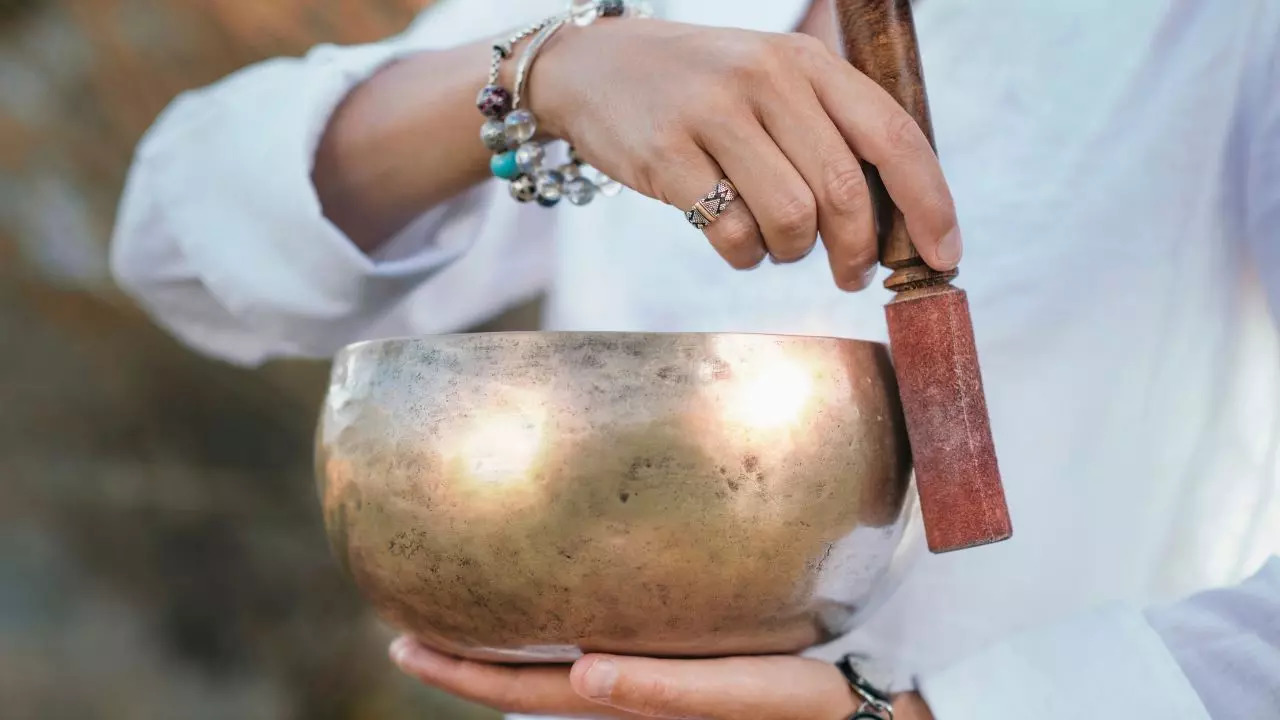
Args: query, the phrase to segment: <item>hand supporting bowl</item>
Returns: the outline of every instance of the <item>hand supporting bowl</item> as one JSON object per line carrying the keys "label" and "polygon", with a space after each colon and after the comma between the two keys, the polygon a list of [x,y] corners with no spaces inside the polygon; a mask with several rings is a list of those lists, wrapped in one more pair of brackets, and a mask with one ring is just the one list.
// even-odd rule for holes
{"label": "hand supporting bowl", "polygon": [[335,555],[382,617],[433,647],[460,656],[497,662],[561,662],[592,651],[680,658],[798,651],[842,633],[885,576],[907,520],[910,459],[891,366],[883,345],[839,339],[733,334],[500,333],[376,341],[349,346],[337,356],[317,436],[317,476],[326,525]]}

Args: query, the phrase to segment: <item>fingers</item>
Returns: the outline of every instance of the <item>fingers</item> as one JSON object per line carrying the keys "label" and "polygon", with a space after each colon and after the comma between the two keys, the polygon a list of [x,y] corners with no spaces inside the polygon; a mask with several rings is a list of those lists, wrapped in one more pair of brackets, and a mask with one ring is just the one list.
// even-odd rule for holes
{"label": "fingers", "polygon": [[[711,245],[726,262],[736,269],[745,270],[757,267],[767,255],[764,238],[753,214],[741,198],[736,198],[721,213],[718,218],[705,228],[704,232]],[[688,210],[717,186],[717,182],[725,177],[723,169],[703,150],[691,142],[683,151],[670,154],[665,184],[675,189],[666,193],[682,212]]]}
{"label": "fingers", "polygon": [[802,176],[753,114],[745,113],[731,117],[713,127],[701,128],[697,139],[723,169],[740,193],[742,202],[749,209],[760,229],[768,253],[781,262],[793,262],[806,256],[815,243],[817,234],[817,207],[814,195]]}
{"label": "fingers", "polygon": [[791,657],[734,658],[719,660],[675,661],[595,655],[584,658],[574,665],[569,678],[573,689],[582,696],[606,706],[648,717],[702,720],[796,720],[812,718],[847,717],[854,711],[854,700],[839,671],[832,666],[817,661]]}
{"label": "fingers", "polygon": [[568,715],[588,715],[599,712],[598,706],[575,693],[569,683],[567,669],[559,667],[505,667],[467,661],[446,656],[427,649],[409,638],[400,638],[391,645],[390,654],[393,661],[405,673],[424,683],[466,700],[509,713],[546,713]]}
{"label": "fingers", "polygon": [[818,231],[828,252],[828,257],[837,286],[848,291],[861,290],[869,284],[878,261],[875,221],[865,176],[858,160],[843,138],[808,85],[787,91],[790,96],[784,103],[771,103],[760,109],[765,127],[804,179],[816,199]]}
{"label": "fingers", "polygon": [[809,63],[809,76],[822,105],[831,119],[858,156],[875,165],[888,192],[904,215],[910,236],[918,252],[927,264],[937,270],[950,270],[959,263],[962,247],[954,203],[937,158],[926,136],[912,117],[881,87],[840,58],[830,54]]}
{"label": "fingers", "polygon": [[676,661],[596,655],[585,657],[572,667],[502,667],[452,658],[427,649],[411,639],[401,638],[391,645],[390,655],[401,670],[412,677],[455,696],[509,713],[638,720],[642,718],[697,720],[805,720],[823,717],[849,717],[856,701],[836,667],[814,660],[791,657],[762,657],[691,661]]}
{"label": "fingers", "polygon": [[406,637],[393,642],[389,654],[402,671],[426,684],[456,696],[509,713],[583,717],[604,717],[626,720],[653,718],[696,720],[802,720],[825,717],[849,717],[856,701],[836,667],[814,660],[791,657],[762,657],[691,661],[676,661],[596,655],[585,657],[572,667],[504,667],[456,659],[431,651]]}
{"label": "fingers", "polygon": [[838,287],[858,290],[870,283],[877,261],[874,212],[860,160],[875,166],[888,192],[905,217],[907,230],[924,261],[935,269],[950,270],[959,263],[962,247],[953,201],[932,146],[912,117],[882,88],[810,37],[756,35],[736,37],[724,63],[711,65],[726,76],[718,83],[706,83],[697,103],[682,112],[669,114],[659,125],[676,132],[651,134],[652,152],[641,152],[633,180],[651,193],[686,211],[724,176],[735,184],[740,195],[705,231],[714,248],[735,268],[753,267],[767,254],[784,263],[807,256],[821,233]]}

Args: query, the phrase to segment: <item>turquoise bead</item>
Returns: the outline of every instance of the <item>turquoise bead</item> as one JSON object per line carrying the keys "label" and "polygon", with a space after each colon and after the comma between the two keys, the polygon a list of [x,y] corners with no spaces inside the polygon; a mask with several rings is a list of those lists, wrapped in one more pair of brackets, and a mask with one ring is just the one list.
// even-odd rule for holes
{"label": "turquoise bead", "polygon": [[500,178],[510,180],[516,178],[520,173],[518,165],[516,161],[516,156],[514,151],[507,152],[495,155],[491,159],[491,170],[494,175]]}

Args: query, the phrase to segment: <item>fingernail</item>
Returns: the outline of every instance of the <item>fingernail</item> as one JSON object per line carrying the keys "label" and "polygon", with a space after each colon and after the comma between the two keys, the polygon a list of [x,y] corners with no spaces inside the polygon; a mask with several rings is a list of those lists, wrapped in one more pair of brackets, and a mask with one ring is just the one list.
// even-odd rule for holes
{"label": "fingernail", "polygon": [[861,284],[864,289],[870,286],[874,281],[880,268],[876,265],[872,265],[863,275],[861,279]]}
{"label": "fingernail", "polygon": [[440,666],[447,658],[438,653],[427,648],[409,636],[403,636],[393,642],[388,650],[394,663],[401,668],[411,668],[417,672],[424,672]]}
{"label": "fingernail", "polygon": [[938,244],[936,254],[939,261],[947,265],[948,269],[955,266],[959,262],[962,252],[962,238],[958,226],[947,233]]}
{"label": "fingernail", "polygon": [[584,688],[589,698],[597,700],[607,700],[611,695],[618,676],[618,670],[616,664],[610,660],[598,660],[588,670],[583,679]]}
{"label": "fingernail", "polygon": [[397,665],[403,665],[410,656],[413,650],[414,642],[412,639],[406,636],[402,636],[393,641],[389,647],[389,654],[393,662]]}

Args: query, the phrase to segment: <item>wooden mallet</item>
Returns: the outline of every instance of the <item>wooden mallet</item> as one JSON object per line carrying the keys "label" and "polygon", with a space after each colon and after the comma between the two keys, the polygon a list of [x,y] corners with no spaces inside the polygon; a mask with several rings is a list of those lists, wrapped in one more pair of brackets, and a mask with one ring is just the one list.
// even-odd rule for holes
{"label": "wooden mallet", "polygon": [[[940,272],[929,268],[914,250],[902,214],[894,205],[874,168],[864,164],[877,218],[880,263],[894,271],[884,284],[897,295],[886,307],[890,344],[910,441],[928,544],[932,552],[939,553],[1002,541],[1011,537],[1012,529],[994,448],[966,293],[951,284],[958,271]],[[835,0],[847,58],[858,69],[886,89],[918,122],[932,145],[934,141],[910,0]]]}

